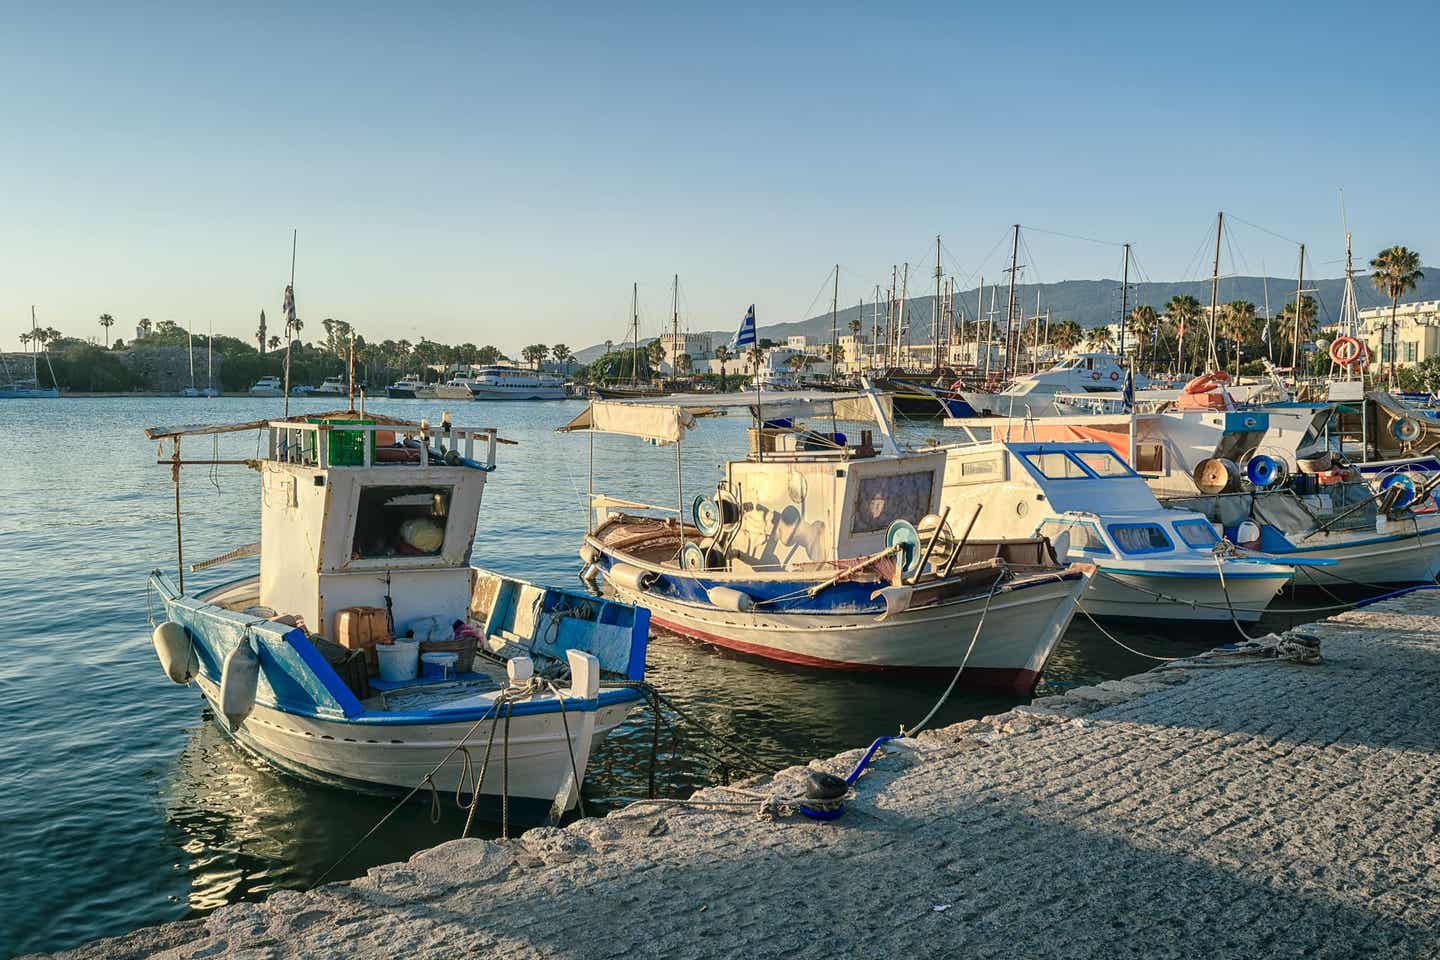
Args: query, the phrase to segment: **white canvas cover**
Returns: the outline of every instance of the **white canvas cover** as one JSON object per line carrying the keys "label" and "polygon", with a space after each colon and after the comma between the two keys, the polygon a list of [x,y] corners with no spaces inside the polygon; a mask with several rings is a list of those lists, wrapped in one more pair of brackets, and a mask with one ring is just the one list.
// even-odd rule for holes
{"label": "white canvas cover", "polygon": [[624,401],[595,401],[557,432],[588,431],[634,436],[664,444],[678,442],[686,429],[694,428],[695,418],[689,411],[674,405],[652,405],[628,403]]}

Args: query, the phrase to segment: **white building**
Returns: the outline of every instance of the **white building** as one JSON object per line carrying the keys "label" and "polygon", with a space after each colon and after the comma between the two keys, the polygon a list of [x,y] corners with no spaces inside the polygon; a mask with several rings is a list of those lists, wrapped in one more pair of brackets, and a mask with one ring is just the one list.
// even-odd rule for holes
{"label": "white building", "polygon": [[[1440,299],[1399,304],[1395,314],[1396,330],[1395,341],[1397,366],[1409,366],[1440,354]],[[1391,349],[1391,309],[1389,304],[1357,311],[1360,327],[1360,339],[1366,343],[1374,362],[1389,364]]]}
{"label": "white building", "polygon": [[712,356],[712,342],[708,336],[687,333],[675,334],[666,333],[659,336],[659,341],[664,352],[665,363],[674,365],[675,358],[681,354],[688,354],[691,358],[694,369],[701,370]]}

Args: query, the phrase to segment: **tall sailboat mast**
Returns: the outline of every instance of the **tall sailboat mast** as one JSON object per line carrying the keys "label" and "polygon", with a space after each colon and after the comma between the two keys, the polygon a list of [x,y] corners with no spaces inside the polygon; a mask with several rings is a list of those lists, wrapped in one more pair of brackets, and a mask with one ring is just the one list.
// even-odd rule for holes
{"label": "tall sailboat mast", "polygon": [[[1015,310],[1015,287],[1018,268],[1018,248],[1020,225],[1016,223],[1013,228],[1012,254],[1007,305],[1007,316],[1004,330],[1005,348],[1004,375],[1007,380],[1011,377],[1012,365],[1018,374],[1018,351],[1012,350],[1011,335]],[[1013,359],[1012,353],[1017,354]]]}
{"label": "tall sailboat mast", "polygon": [[1211,370],[1219,370],[1220,366],[1216,346],[1218,320],[1217,316],[1218,276],[1221,240],[1223,228],[1223,210],[1218,213],[1213,266],[1210,302],[1210,313],[1208,323]]}
{"label": "tall sailboat mast", "polygon": [[674,277],[672,288],[672,337],[671,348],[672,354],[670,358],[672,367],[671,378],[672,388],[675,383],[678,372],[678,362],[679,356],[683,351],[678,329],[678,272]]}
{"label": "tall sailboat mast", "polygon": [[634,347],[632,354],[632,367],[631,386],[637,383],[639,351],[638,334],[638,282],[633,282],[632,287],[632,330]]}
{"label": "tall sailboat mast", "polygon": [[838,279],[840,266],[836,264],[834,268],[832,303],[832,332],[829,355],[830,366],[830,376],[832,383],[836,378],[836,372],[838,365]]}
{"label": "tall sailboat mast", "polygon": [[936,254],[934,278],[935,282],[935,294],[932,306],[932,322],[931,326],[932,340],[932,364],[935,369],[940,368],[940,329],[942,314],[942,288],[941,235],[936,236]]}
{"label": "tall sailboat mast", "polygon": [[1292,381],[1297,391],[1300,383],[1299,354],[1299,344],[1301,325],[1303,289],[1303,276],[1305,256],[1305,246],[1302,242],[1299,246],[1299,259],[1294,317],[1294,325],[1292,341]]}
{"label": "tall sailboat mast", "polygon": [[1128,309],[1128,277],[1130,261],[1131,247],[1130,243],[1125,243],[1124,248],[1122,273],[1121,308],[1119,331],[1119,342],[1117,351],[1119,363],[1123,367],[1125,363],[1125,334]]}

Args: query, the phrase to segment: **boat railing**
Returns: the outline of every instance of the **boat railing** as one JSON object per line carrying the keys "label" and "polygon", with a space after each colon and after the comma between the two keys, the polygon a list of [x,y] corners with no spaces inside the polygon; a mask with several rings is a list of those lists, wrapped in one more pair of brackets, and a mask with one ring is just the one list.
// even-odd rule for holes
{"label": "boat railing", "polygon": [[[418,440],[418,466],[467,466],[488,471],[493,470],[496,462],[497,428],[480,428],[440,427],[332,422],[308,423],[283,420],[267,423],[269,460],[328,469],[336,467],[353,467],[368,468],[375,465],[373,454],[377,436],[383,434],[395,441]],[[337,433],[358,435],[359,462],[333,463],[330,436]],[[476,460],[477,441],[483,451],[484,460]],[[430,445],[438,441],[443,449],[437,450]]]}

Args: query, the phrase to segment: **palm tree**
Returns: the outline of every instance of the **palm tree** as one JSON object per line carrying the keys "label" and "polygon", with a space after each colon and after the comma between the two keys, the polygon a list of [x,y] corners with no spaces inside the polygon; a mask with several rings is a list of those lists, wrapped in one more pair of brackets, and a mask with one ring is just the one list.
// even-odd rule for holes
{"label": "palm tree", "polygon": [[549,353],[549,346],[541,344],[533,344],[523,348],[521,354],[523,359],[537,369]]}
{"label": "palm tree", "polygon": [[658,338],[650,342],[645,348],[646,356],[652,369],[658,369],[659,365],[664,361],[666,354],[665,348]]}
{"label": "palm tree", "polygon": [[[1185,334],[1191,331],[1202,315],[1200,303],[1195,297],[1187,295],[1173,296],[1165,305],[1164,312],[1167,323],[1177,342],[1177,361],[1182,368],[1187,365],[1186,358],[1178,352],[1182,346]],[[1199,344],[1200,340],[1197,334],[1192,333],[1192,343]],[[1199,354],[1198,347],[1191,352]]]}
{"label": "palm tree", "polygon": [[754,376],[758,379],[760,370],[760,366],[766,350],[757,343],[748,352]]}
{"label": "palm tree", "polygon": [[1145,346],[1154,339],[1158,324],[1158,316],[1154,308],[1148,305],[1140,305],[1133,309],[1129,315],[1128,322],[1135,337],[1137,352],[1136,367],[1143,366]]}
{"label": "palm tree", "polygon": [[138,323],[138,327],[142,332],[142,337],[148,336],[151,331],[153,325],[151,320],[148,318],[141,318]]}
{"label": "palm tree", "polygon": [[28,346],[31,342],[36,340],[37,338],[36,334],[29,331],[24,331],[19,335],[19,339],[22,345]]}
{"label": "palm tree", "polygon": [[550,353],[557,362],[562,364],[566,375],[569,373],[569,365],[573,358],[573,354],[565,344],[558,344],[551,347]]}
{"label": "palm tree", "polygon": [[269,349],[273,351],[279,348],[281,344],[281,338],[277,335],[271,335],[268,341]]}
{"label": "palm tree", "polygon": [[1111,335],[1107,326],[1096,326],[1088,330],[1085,335],[1086,346],[1090,349],[1097,352],[1111,345]]}
{"label": "palm tree", "polygon": [[1424,275],[1421,269],[1420,254],[1398,245],[1381,251],[1370,263],[1372,271],[1372,283],[1376,289],[1391,299],[1392,309],[1390,325],[1391,343],[1389,366],[1389,379],[1392,386],[1395,381],[1395,355],[1397,351],[1398,325],[1398,301],[1400,297],[1414,290]]}
{"label": "palm tree", "polygon": [[[1295,341],[1296,319],[1295,302],[1290,300],[1282,310],[1277,319],[1272,330],[1272,342],[1277,341],[1293,345]],[[1317,311],[1316,301],[1310,295],[1302,295],[1299,320],[1299,343],[1303,344],[1312,338],[1315,330]],[[1299,350],[1294,352],[1298,359]]]}
{"label": "palm tree", "polygon": [[1234,368],[1237,375],[1239,371],[1241,348],[1254,341],[1257,333],[1257,318],[1255,305],[1248,301],[1238,300],[1225,305],[1221,313],[1220,328],[1222,337],[1233,341],[1235,359]]}
{"label": "palm tree", "polygon": [[1052,345],[1063,352],[1068,352],[1080,344],[1085,336],[1079,324],[1071,319],[1054,323],[1051,328],[1050,341]]}
{"label": "palm tree", "polygon": [[723,393],[726,389],[725,373],[725,365],[728,360],[731,359],[731,355],[726,345],[722,344],[715,348],[715,359],[720,363],[720,370],[719,391]]}
{"label": "palm tree", "polygon": [[99,323],[105,331],[105,345],[107,350],[109,347],[109,328],[114,325],[115,320],[112,315],[106,313],[99,316]]}

